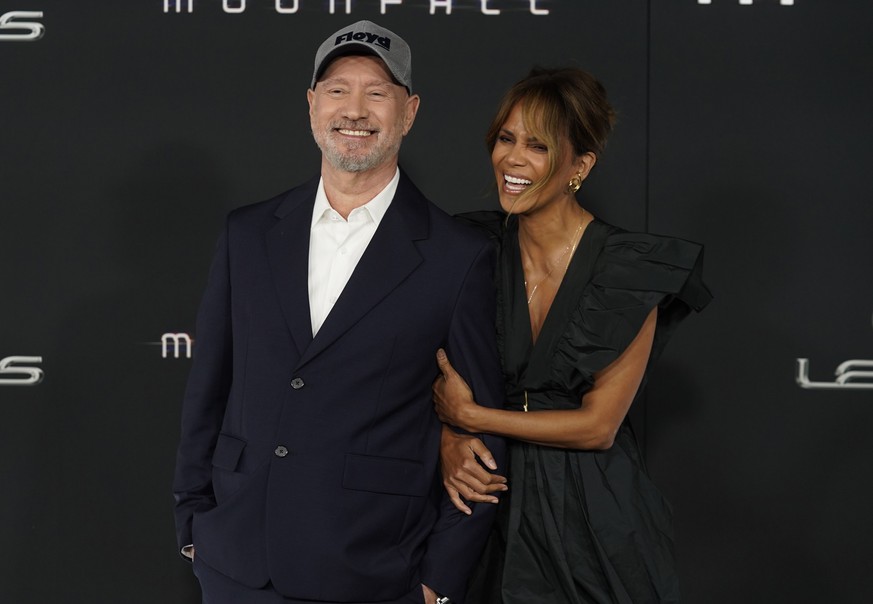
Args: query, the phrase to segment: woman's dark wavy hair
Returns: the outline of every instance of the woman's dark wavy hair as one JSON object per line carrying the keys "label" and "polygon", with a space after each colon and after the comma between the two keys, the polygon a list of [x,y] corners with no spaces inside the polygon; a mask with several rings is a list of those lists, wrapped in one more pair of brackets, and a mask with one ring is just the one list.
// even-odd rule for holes
{"label": "woman's dark wavy hair", "polygon": [[535,194],[553,177],[562,158],[563,139],[569,140],[573,154],[577,157],[589,152],[598,155],[602,153],[615,121],[615,112],[607,99],[605,88],[593,75],[576,68],[545,69],[537,67],[507,91],[500,103],[486,135],[486,140],[489,152],[493,151],[501,130],[515,106],[520,105],[526,130],[548,147],[549,169],[546,178],[532,185],[523,195]]}

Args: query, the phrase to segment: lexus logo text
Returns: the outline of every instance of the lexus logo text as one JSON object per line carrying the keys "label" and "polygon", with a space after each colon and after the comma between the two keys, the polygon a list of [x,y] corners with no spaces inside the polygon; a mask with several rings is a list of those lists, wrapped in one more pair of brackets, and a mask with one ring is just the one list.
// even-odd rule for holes
{"label": "lexus logo text", "polygon": [[29,21],[33,19],[41,19],[44,13],[40,11],[11,11],[0,16],[0,41],[36,41],[42,38],[45,32],[45,28],[43,24],[37,21]]}
{"label": "lexus logo text", "polygon": [[31,386],[39,384],[43,380],[44,374],[42,368],[33,365],[42,363],[42,357],[38,356],[9,356],[0,360],[0,386]]}

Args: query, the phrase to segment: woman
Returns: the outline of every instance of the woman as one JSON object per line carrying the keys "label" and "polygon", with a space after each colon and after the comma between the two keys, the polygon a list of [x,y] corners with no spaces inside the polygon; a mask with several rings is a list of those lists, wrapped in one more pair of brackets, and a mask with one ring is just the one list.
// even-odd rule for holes
{"label": "woman", "polygon": [[[701,246],[680,240],[624,231],[599,221],[574,198],[601,154],[615,118],[600,82],[579,69],[535,70],[506,93],[487,135],[503,213],[471,215],[500,245],[497,326],[506,382],[506,401],[504,410],[479,407],[443,352],[437,354],[444,377],[434,384],[436,411],[444,422],[474,433],[490,433],[509,437],[509,490],[503,497],[495,526],[467,596],[470,603],[620,603],[677,602],[679,595],[672,554],[670,507],[649,480],[626,414],[646,379],[648,367],[659,354],[677,323],[693,309],[701,310],[712,297],[700,279]],[[459,494],[471,501],[496,501],[491,492],[507,488],[475,464],[474,451],[486,463],[489,456],[480,441],[445,428],[443,440],[444,482],[459,508],[468,511]]]}

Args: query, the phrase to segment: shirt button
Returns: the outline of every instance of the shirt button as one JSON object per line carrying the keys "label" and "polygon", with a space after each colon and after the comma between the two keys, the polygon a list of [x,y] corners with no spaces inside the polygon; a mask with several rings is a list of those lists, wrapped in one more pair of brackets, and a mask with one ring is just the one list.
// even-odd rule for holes
{"label": "shirt button", "polygon": [[340,254],[342,255],[346,255],[347,251],[345,248],[341,248],[340,250]]}
{"label": "shirt button", "polygon": [[291,387],[296,390],[301,388],[304,386],[304,382],[301,378],[297,377],[299,378],[294,378],[290,383]]}
{"label": "shirt button", "polygon": [[273,453],[278,457],[283,458],[287,456],[289,452],[287,448],[284,446],[277,446]]}

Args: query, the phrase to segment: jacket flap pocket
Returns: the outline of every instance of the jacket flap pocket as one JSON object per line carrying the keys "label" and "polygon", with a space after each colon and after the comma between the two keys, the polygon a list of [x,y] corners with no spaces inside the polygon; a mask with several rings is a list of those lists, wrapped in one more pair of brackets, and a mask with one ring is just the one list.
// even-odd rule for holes
{"label": "jacket flap pocket", "polygon": [[419,461],[403,459],[352,454],[346,454],[343,482],[344,488],[380,493],[413,496],[425,496],[432,481],[433,475],[426,475],[423,464]]}
{"label": "jacket flap pocket", "polygon": [[236,471],[241,456],[246,444],[246,442],[237,438],[221,433],[218,438],[212,459],[213,466],[222,469],[230,471]]}

